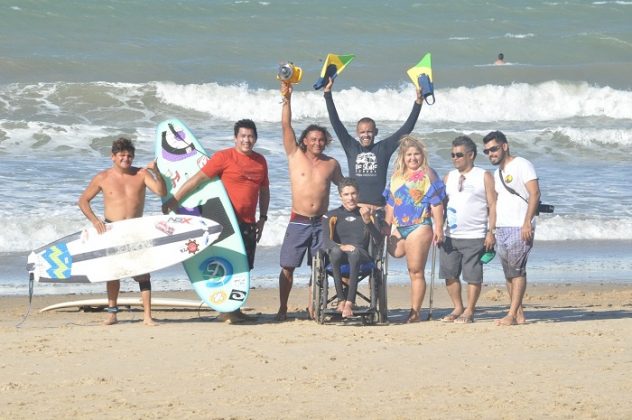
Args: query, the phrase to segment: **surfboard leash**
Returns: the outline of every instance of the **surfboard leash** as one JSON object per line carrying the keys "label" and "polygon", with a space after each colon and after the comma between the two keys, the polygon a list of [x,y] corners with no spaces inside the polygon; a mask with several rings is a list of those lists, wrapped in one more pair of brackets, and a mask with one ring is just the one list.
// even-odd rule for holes
{"label": "surfboard leash", "polygon": [[28,306],[26,314],[23,316],[22,320],[15,325],[15,328],[21,328],[22,325],[26,320],[30,314],[32,306],[32,301],[34,286],[34,275],[31,271],[29,274],[29,295]]}

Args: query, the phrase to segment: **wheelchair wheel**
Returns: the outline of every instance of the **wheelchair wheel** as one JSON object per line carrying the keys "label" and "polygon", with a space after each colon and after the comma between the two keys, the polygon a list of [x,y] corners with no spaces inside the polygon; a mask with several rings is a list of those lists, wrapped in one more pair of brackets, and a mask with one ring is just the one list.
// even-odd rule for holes
{"label": "wheelchair wheel", "polygon": [[317,322],[321,324],[324,323],[328,300],[328,284],[325,263],[324,254],[320,252],[313,258],[312,267],[312,299],[314,311],[314,317]]}
{"label": "wheelchair wheel", "polygon": [[315,255],[312,260],[311,286],[312,296],[312,303],[314,311],[315,319],[317,321],[319,321],[322,309],[321,308],[321,291],[322,281],[320,273],[323,272],[322,261],[319,255]]}
{"label": "wheelchair wheel", "polygon": [[328,302],[328,281],[324,266],[321,272],[322,274],[319,288],[320,296],[319,307],[318,312],[316,316],[316,319],[319,324],[323,324],[325,322],[325,318]]}
{"label": "wheelchair wheel", "polygon": [[380,275],[378,281],[378,322],[383,324],[388,323],[388,315],[387,292],[388,263],[388,253],[387,249],[386,242],[382,251],[382,257]]}

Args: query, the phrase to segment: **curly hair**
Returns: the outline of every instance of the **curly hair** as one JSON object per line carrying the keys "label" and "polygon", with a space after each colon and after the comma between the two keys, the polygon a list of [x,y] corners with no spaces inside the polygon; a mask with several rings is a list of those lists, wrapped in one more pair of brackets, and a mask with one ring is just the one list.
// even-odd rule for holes
{"label": "curly hair", "polygon": [[135,154],[135,147],[132,142],[132,141],[126,138],[122,137],[114,141],[113,140],[111,151],[113,155],[124,151],[129,152],[133,157]]}
{"label": "curly hair", "polygon": [[326,142],[325,143],[325,147],[332,142],[332,137],[326,128],[315,124],[311,124],[302,132],[300,137],[298,141],[298,145],[300,149],[304,152],[306,151],[306,146],[303,141],[311,131],[318,131],[322,133],[325,138]]}

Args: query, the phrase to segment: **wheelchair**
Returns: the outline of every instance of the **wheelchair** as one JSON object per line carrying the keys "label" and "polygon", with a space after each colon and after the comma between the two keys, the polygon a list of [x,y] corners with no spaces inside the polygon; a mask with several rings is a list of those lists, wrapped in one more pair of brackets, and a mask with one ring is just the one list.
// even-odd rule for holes
{"label": "wheelchair", "polygon": [[[373,261],[361,264],[358,276],[358,290],[356,294],[356,307],[354,307],[354,318],[359,317],[363,325],[373,325],[377,323],[384,324],[388,323],[387,293],[388,254],[386,250],[386,237],[379,244],[372,240],[370,244],[369,254],[373,256]],[[341,320],[341,314],[336,311],[337,296],[335,291],[332,267],[325,252],[321,250],[313,256],[310,283],[312,287],[312,297],[315,319],[320,325],[329,320]],[[342,264],[341,269],[343,277],[349,277],[349,264]],[[368,278],[368,294],[365,289],[360,290],[361,282]],[[358,300],[367,305],[358,306]]]}

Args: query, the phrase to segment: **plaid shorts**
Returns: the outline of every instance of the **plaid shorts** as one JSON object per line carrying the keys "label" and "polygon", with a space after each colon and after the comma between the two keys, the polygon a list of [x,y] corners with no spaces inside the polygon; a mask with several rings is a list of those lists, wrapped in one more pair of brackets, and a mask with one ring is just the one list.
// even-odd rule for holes
{"label": "plaid shorts", "polygon": [[533,242],[526,242],[521,239],[521,227],[498,227],[496,230],[496,238],[497,254],[500,258],[503,268],[504,274],[507,279],[511,279],[517,277],[526,277],[526,267],[528,256],[533,246]]}

